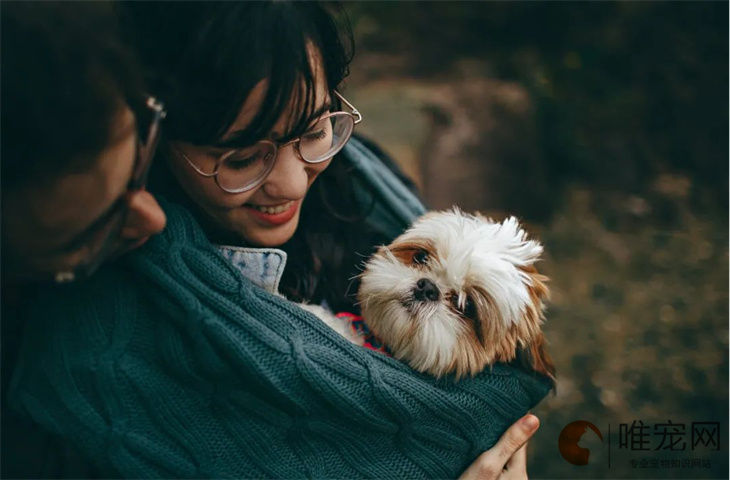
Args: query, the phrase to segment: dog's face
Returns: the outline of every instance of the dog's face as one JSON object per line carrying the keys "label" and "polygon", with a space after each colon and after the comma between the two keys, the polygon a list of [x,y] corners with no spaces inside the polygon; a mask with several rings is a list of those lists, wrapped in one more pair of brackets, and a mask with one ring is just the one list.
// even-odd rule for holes
{"label": "dog's face", "polygon": [[363,315],[369,327],[392,350],[394,357],[407,362],[416,370],[439,376],[452,373],[458,378],[476,374],[492,363],[512,361],[520,351],[531,368],[552,377],[554,373],[552,363],[544,351],[541,329],[543,318],[543,299],[547,297],[546,278],[538,273],[534,266],[542,251],[540,243],[528,239],[514,217],[498,224],[484,217],[465,214],[456,210],[426,214],[389,246],[381,248],[365,267],[358,296]]}

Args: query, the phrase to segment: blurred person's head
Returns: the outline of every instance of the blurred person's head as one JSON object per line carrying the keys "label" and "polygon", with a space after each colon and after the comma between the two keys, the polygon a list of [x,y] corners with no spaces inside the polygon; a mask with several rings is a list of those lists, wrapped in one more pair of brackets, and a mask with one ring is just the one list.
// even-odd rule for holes
{"label": "blurred person's head", "polygon": [[[291,239],[299,226],[303,203],[314,181],[328,168],[343,169],[333,157],[352,132],[356,117],[335,90],[345,77],[350,59],[348,30],[343,36],[329,11],[319,2],[129,2],[121,5],[121,13],[149,72],[151,89],[163,98],[168,108],[164,142],[160,149],[171,177],[175,178],[193,206],[210,228],[224,235],[232,235],[253,246],[280,246]],[[324,208],[319,208],[318,216],[325,217]],[[300,143],[288,143],[300,137]],[[345,112],[328,117],[332,112]]]}
{"label": "blurred person's head", "polygon": [[164,227],[165,216],[154,198],[142,189],[147,165],[150,131],[164,113],[157,102],[145,96],[140,72],[131,54],[121,43],[114,13],[107,3],[20,2],[3,4],[1,15],[2,71],[2,263],[4,280],[46,279],[69,280],[90,274],[101,261],[140,244]]}

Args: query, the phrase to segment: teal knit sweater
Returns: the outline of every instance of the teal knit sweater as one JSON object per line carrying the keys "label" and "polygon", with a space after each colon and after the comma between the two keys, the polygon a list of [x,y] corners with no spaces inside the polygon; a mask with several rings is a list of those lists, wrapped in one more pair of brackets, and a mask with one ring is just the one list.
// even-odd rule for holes
{"label": "teal knit sweater", "polygon": [[551,383],[512,366],[498,365],[472,379],[456,382],[419,375],[392,358],[350,344],[315,317],[295,305],[254,286],[217,252],[188,211],[170,203],[163,205],[169,218],[166,230],[142,248],[97,273],[89,283],[50,289],[34,304],[10,391],[12,404],[47,429],[66,438],[106,474],[128,477],[283,478],[315,477],[344,478],[445,478],[457,476],[484,450],[492,446],[506,428],[547,394]]}

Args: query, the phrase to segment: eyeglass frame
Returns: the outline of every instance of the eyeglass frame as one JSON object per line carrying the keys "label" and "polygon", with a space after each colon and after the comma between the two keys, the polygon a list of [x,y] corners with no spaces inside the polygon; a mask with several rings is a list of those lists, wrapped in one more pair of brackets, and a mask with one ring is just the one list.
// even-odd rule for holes
{"label": "eyeglass frame", "polygon": [[339,149],[333,153],[315,161],[309,161],[302,156],[299,146],[301,140],[301,136],[282,144],[269,140],[260,140],[245,149],[263,143],[267,143],[272,145],[274,158],[270,165],[261,175],[260,179],[253,181],[251,184],[239,189],[227,189],[222,186],[218,179],[218,174],[220,166],[225,160],[234,154],[244,149],[244,148],[232,149],[223,153],[216,159],[214,172],[210,173],[206,173],[193,163],[185,153],[173,143],[172,146],[187,162],[198,174],[206,178],[213,178],[215,182],[222,191],[229,194],[237,194],[249,191],[263,184],[276,163],[279,150],[295,143],[294,150],[299,159],[309,164],[315,165],[327,161],[336,155],[347,143],[351,137],[355,126],[361,122],[363,118],[361,113],[347,100],[336,89],[334,93],[338,99],[344,103],[352,112],[346,112],[341,110],[334,112],[329,112],[318,119],[317,123],[336,115],[346,114],[354,119],[353,126],[348,138]]}
{"label": "eyeglass frame", "polygon": [[[125,193],[119,197],[106,215],[108,219],[104,225],[112,225],[107,236],[100,242],[101,246],[96,254],[67,270],[56,271],[54,275],[54,281],[58,284],[73,282],[90,276],[103,262],[109,255],[125,223],[130,211],[128,199],[129,195],[144,188],[149,170],[160,138],[160,125],[167,113],[163,103],[152,96],[147,95],[143,106],[152,111],[153,117],[147,130],[146,140],[144,144],[138,134],[134,166]],[[139,117],[135,114],[135,122]],[[103,228],[103,225],[96,228]]]}

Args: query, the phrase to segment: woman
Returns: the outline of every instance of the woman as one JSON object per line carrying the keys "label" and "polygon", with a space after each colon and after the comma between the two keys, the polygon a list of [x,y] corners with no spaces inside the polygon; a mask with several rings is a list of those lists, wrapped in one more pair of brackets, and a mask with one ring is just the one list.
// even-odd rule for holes
{"label": "woman", "polygon": [[[127,4],[124,9],[140,53],[152,70],[154,92],[165,99],[170,114],[165,125],[164,162],[157,162],[150,189],[190,208],[214,244],[281,247],[289,256],[280,288],[291,299],[320,303],[325,299],[335,311],[353,309],[354,296],[344,294],[357,266],[377,245],[388,242],[397,231],[384,231],[361,224],[367,210],[376,207],[371,199],[356,200],[351,172],[353,165],[331,158],[348,138],[338,134],[339,142],[327,151],[317,151],[317,146],[332,139],[315,140],[311,134],[325,131],[311,124],[323,111],[339,110],[343,113],[329,117],[335,128],[350,133],[360,118],[336,91],[347,72],[352,39],[340,33],[332,19],[315,3],[291,6],[266,3],[232,6],[215,3],[206,4],[192,3],[176,6]],[[287,207],[292,208],[273,218],[255,213],[263,207]],[[419,201],[404,193],[403,201],[410,201],[417,214],[424,211]],[[302,163],[295,151],[313,150],[312,158]],[[403,208],[398,229],[408,224],[411,213]],[[189,46],[195,30],[201,30],[206,39]],[[248,48],[270,38],[280,39],[258,49]],[[241,161],[250,161],[253,154],[259,156],[252,165],[241,168]],[[311,186],[316,190],[301,202]],[[240,29],[233,18],[247,26]],[[205,26],[199,18],[211,18]],[[284,145],[300,137],[301,142]],[[297,20],[299,14],[310,21]],[[172,21],[161,25],[163,17]]]}
{"label": "woman", "polygon": [[[349,273],[374,246],[399,234],[424,208],[372,151],[355,139],[344,145],[360,115],[337,90],[350,58],[331,16],[317,3],[252,2],[248,3],[133,4],[124,6],[147,64],[152,67],[154,91],[169,105],[166,139],[153,185],[165,198],[168,228],[124,262],[100,271],[93,286],[50,295],[34,313],[40,335],[28,335],[13,387],[15,402],[39,422],[70,439],[105,471],[128,476],[225,477],[456,477],[512,423],[547,393],[550,383],[503,364],[477,377],[451,385],[416,373],[393,359],[353,346],[296,306],[273,294],[277,289],[292,299],[323,303],[335,311],[355,309],[347,293]],[[68,311],[51,316],[62,301]]]}

